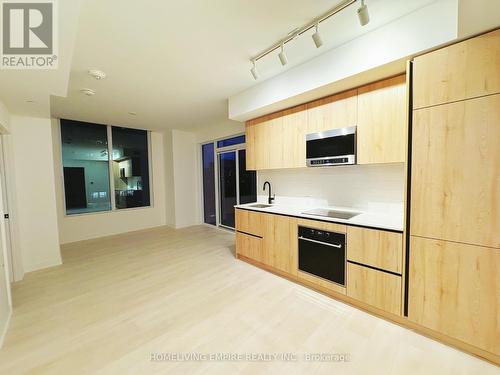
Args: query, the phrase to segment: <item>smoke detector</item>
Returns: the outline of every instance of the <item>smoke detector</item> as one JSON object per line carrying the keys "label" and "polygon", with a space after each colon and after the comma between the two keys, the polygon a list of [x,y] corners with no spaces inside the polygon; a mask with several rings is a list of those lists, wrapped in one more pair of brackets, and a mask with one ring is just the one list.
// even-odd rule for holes
{"label": "smoke detector", "polygon": [[91,96],[95,95],[96,92],[93,90],[89,88],[84,88],[79,91],[87,96]]}
{"label": "smoke detector", "polygon": [[101,80],[105,78],[106,78],[106,73],[102,71],[98,70],[88,70],[88,74],[92,77],[97,80]]}

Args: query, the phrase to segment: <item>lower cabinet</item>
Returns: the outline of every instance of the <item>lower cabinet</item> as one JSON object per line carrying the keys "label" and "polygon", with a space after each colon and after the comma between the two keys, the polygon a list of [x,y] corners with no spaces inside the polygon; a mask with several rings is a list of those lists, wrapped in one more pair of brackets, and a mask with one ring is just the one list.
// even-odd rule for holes
{"label": "lower cabinet", "polygon": [[264,260],[262,238],[250,235],[244,233],[236,232],[236,253],[251,259],[261,262]]}
{"label": "lower cabinet", "polygon": [[401,315],[401,310],[402,277],[400,276],[347,262],[347,294],[348,296],[392,314]]}
{"label": "lower cabinet", "polygon": [[297,275],[297,258],[298,254],[297,245],[297,220],[296,218],[279,215],[268,214],[264,214],[263,223],[264,263],[279,270],[293,275]]}
{"label": "lower cabinet", "polygon": [[411,236],[409,280],[409,319],[423,326],[500,356],[500,250],[490,248]]}

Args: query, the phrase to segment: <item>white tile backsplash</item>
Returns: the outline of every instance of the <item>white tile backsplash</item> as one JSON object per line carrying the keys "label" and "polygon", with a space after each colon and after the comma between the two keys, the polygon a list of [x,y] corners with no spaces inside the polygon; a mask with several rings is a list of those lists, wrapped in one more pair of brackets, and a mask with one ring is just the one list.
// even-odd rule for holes
{"label": "white tile backsplash", "polygon": [[403,162],[393,164],[361,165],[315,168],[286,169],[276,170],[264,170],[258,172],[258,202],[267,202],[267,191],[263,192],[262,187],[265,180],[271,182],[273,191],[276,195],[276,204],[285,205],[298,205],[306,207],[331,206],[354,208],[366,211],[397,211],[402,212],[404,205],[405,171]]}

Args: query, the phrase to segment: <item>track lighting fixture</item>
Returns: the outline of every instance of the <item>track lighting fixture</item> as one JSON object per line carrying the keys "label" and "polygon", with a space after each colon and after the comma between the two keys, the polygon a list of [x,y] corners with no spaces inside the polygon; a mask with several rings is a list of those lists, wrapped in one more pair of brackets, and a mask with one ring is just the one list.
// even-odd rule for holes
{"label": "track lighting fixture", "polygon": [[317,22],[315,26],[315,32],[312,36],[312,38],[316,47],[317,48],[321,47],[323,43],[321,36],[318,29],[319,29],[319,22]]}
{"label": "track lighting fixture", "polygon": [[252,60],[253,67],[252,65],[251,71],[250,69],[252,75],[255,80],[258,80],[259,76],[259,73],[256,67],[256,60]]}
{"label": "track lighting fixture", "polygon": [[370,19],[367,5],[365,4],[365,0],[361,0],[361,5],[358,9],[357,12],[360,24],[362,25],[360,26],[364,26],[369,23]]}
{"label": "track lighting fixture", "polygon": [[279,56],[280,61],[283,67],[284,66],[287,64],[288,60],[286,55],[284,51],[284,43],[282,40],[281,45],[281,51],[278,56]]}
{"label": "track lighting fixture", "polygon": [[292,32],[288,33],[286,37],[260,53],[261,54],[256,55],[250,60],[252,63],[251,73],[255,80],[257,80],[259,76],[256,66],[257,61],[280,48],[278,56],[283,67],[289,62],[284,50],[284,45],[292,41],[310,30],[314,27],[316,31],[311,35],[316,48],[319,48],[324,44],[319,29],[319,24],[329,19],[336,14],[348,7],[355,4],[359,1],[362,2],[357,10],[358,19],[362,27],[370,22],[370,18],[367,5],[365,4],[365,0],[343,0],[333,8],[319,17],[317,17],[311,22],[299,28],[294,29]]}

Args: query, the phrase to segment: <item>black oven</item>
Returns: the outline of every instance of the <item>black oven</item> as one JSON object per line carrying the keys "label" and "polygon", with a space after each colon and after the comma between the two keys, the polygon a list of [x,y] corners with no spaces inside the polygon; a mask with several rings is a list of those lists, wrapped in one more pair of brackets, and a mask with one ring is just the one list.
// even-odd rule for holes
{"label": "black oven", "polygon": [[345,233],[339,233],[299,226],[298,231],[298,256],[299,260],[298,268],[302,271],[322,278],[344,286],[345,286],[346,238]]}
{"label": "black oven", "polygon": [[316,133],[306,134],[306,162],[307,166],[314,167],[351,164],[356,164],[356,126],[353,126]]}

